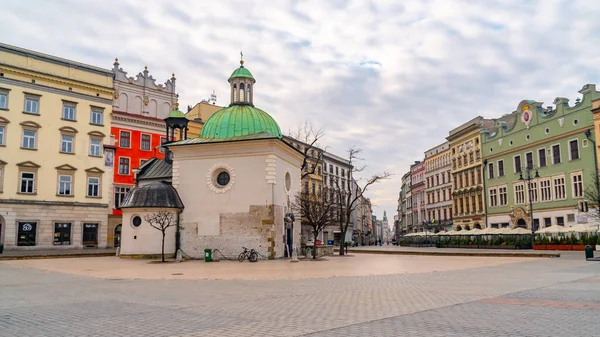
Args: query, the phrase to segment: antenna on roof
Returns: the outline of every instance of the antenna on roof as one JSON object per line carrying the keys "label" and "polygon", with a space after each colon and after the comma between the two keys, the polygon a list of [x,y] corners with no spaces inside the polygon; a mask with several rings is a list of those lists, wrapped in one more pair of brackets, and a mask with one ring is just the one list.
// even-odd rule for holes
{"label": "antenna on roof", "polygon": [[209,102],[213,104],[214,105],[216,104],[217,96],[214,90],[213,91],[211,95],[210,94],[210,98]]}

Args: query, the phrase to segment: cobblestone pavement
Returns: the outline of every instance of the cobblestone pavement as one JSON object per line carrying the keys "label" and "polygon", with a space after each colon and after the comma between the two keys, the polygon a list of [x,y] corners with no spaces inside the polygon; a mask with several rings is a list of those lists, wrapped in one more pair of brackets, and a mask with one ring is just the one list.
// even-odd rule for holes
{"label": "cobblestone pavement", "polygon": [[[433,272],[326,278],[310,278],[286,280],[131,280],[86,277],[0,263],[0,337],[20,336],[189,336],[416,336],[596,336],[600,328],[600,262],[585,262],[579,255],[565,258],[531,260],[471,268]],[[440,264],[454,257],[440,257]]]}

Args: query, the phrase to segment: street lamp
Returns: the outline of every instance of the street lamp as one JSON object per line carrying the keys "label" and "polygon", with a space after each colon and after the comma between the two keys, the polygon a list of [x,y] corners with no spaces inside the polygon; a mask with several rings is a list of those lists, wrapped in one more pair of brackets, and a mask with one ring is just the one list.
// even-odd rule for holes
{"label": "street lamp", "polygon": [[[539,168],[535,166],[527,166],[525,167],[521,167],[520,175],[519,180],[522,181],[526,180],[528,183],[529,210],[530,215],[531,233],[531,243],[533,248],[534,237],[535,229],[533,215],[532,197],[531,184],[531,179],[535,179],[540,177],[538,171]],[[526,173],[526,178],[523,177],[523,171],[527,172]],[[535,176],[532,177],[532,171],[535,171]]]}

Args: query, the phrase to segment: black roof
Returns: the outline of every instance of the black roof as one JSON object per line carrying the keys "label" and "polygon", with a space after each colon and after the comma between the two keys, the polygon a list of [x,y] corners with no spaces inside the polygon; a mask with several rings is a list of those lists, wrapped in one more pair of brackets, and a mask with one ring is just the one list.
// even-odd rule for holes
{"label": "black roof", "polygon": [[172,164],[166,162],[165,160],[154,157],[149,160],[141,166],[139,167],[137,175],[137,181],[143,180],[166,179],[172,179]]}
{"label": "black roof", "polygon": [[137,186],[128,192],[121,203],[120,208],[174,208],[183,209],[184,206],[177,192],[171,185],[161,182],[154,182],[141,186]]}

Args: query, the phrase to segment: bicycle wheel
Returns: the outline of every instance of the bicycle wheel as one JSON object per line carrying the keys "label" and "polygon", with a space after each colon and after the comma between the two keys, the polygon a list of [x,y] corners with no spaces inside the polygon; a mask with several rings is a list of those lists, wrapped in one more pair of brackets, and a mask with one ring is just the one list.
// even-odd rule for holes
{"label": "bicycle wheel", "polygon": [[238,261],[241,262],[243,262],[246,256],[246,254],[244,253],[240,253],[238,257]]}
{"label": "bicycle wheel", "polygon": [[258,254],[255,252],[251,252],[248,258],[249,261],[252,262],[257,262],[258,260]]}

